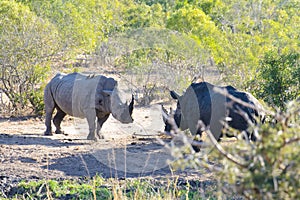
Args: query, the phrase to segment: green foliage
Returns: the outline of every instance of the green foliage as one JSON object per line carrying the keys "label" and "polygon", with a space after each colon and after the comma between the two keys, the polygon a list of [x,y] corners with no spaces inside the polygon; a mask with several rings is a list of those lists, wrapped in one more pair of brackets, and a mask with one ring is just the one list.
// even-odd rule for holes
{"label": "green foliage", "polygon": [[[251,145],[239,140],[233,148],[228,147],[227,151],[242,158],[248,167],[238,166],[219,153],[214,154],[222,164],[222,170],[217,172],[219,177],[228,184],[228,190],[251,198],[298,198],[299,191],[295,191],[299,186],[299,141],[299,114],[295,111],[299,108],[298,104],[291,107],[286,102],[299,97],[300,79],[299,54],[300,4],[298,0],[283,1],[279,0],[254,1],[236,0],[176,0],[172,1],[154,0],[112,0],[108,1],[98,0],[51,0],[47,1],[35,0],[1,0],[0,5],[0,88],[9,98],[13,106],[12,114],[28,114],[29,107],[35,114],[41,114],[43,109],[43,89],[53,69],[66,71],[70,70],[56,66],[71,65],[68,59],[74,58],[79,55],[96,55],[111,62],[102,62],[101,66],[112,66],[121,71],[129,72],[135,86],[143,92],[150,102],[154,98],[160,98],[152,92],[159,93],[161,88],[174,89],[184,89],[196,75],[204,73],[203,68],[218,67],[224,81],[239,88],[247,88],[264,101],[285,111],[285,112],[270,116],[277,120],[277,124],[260,124],[255,128],[262,137],[260,141]],[[137,195],[143,198],[176,198],[199,197],[197,192],[192,192],[185,188],[168,187],[161,190],[150,184],[138,181],[124,184],[130,188],[130,192],[126,192],[121,188],[111,183],[113,190],[102,186],[101,179],[85,184],[49,181],[26,187],[37,197],[47,197],[45,191],[51,191],[52,196],[59,197],[70,193],[76,198],[93,198],[95,194],[100,198],[126,197],[133,198]],[[41,187],[44,194],[36,193]],[[154,187],[160,192],[152,193]],[[184,162],[191,166],[193,162]],[[200,165],[206,167],[210,165]]]}
{"label": "green foliage", "polygon": [[300,66],[300,53],[290,53],[278,54],[277,52],[271,51],[266,54],[264,58],[260,63],[258,74],[252,82],[252,89],[258,97],[269,103],[271,105],[276,106],[282,109],[286,108],[286,102],[290,101],[296,98],[300,93],[299,89],[300,87],[300,80],[299,76]]}
{"label": "green foliage", "polygon": [[95,6],[90,5],[86,5],[85,1],[67,1],[53,0],[51,1],[29,1],[28,3],[32,10],[33,10],[40,16],[49,20],[52,24],[58,28],[61,36],[67,48],[74,48],[76,45],[78,49],[79,48],[93,46],[95,43],[95,38],[96,36],[91,30],[97,31],[98,27],[94,27],[94,23],[87,23],[85,22],[90,21],[93,14],[90,10],[86,10],[91,6],[92,8]]}
{"label": "green foliage", "polygon": [[13,1],[1,1],[0,4],[0,64],[1,68],[0,75],[0,88],[8,97],[13,107],[12,113],[17,114],[21,114],[19,111],[26,108],[31,107],[35,114],[40,114],[43,106],[41,98],[43,89],[39,87],[44,84],[43,83],[50,70],[48,63],[53,59],[55,54],[60,47],[58,33],[55,28],[46,20],[44,20],[36,16],[28,7]]}
{"label": "green foliage", "polygon": [[[145,179],[139,178],[132,179],[130,178],[123,180],[109,179],[105,179],[100,176],[96,176],[90,179],[73,181],[67,180],[60,181],[52,180],[46,180],[25,182],[25,181],[20,182],[16,190],[15,198],[25,198],[42,199],[46,198],[63,199],[67,198],[72,199],[145,199],[198,199],[203,197],[208,198],[213,198],[216,188],[207,183],[207,187],[200,181],[194,181],[192,187],[188,180],[183,180],[179,181],[178,177],[170,178],[164,178],[157,180],[150,178]],[[204,192],[200,195],[198,191],[200,184]]]}
{"label": "green foliage", "polygon": [[191,6],[187,5],[187,6],[181,8],[172,13],[169,18],[167,22],[167,28],[189,34],[192,34],[199,38],[199,42],[204,48],[208,48],[212,53],[219,50],[219,44],[218,46],[217,41],[221,35],[210,18],[210,17],[205,14],[201,9]]}
{"label": "green foliage", "polygon": [[[179,159],[174,163],[177,166],[193,166],[200,170],[209,170],[213,172],[219,183],[219,190],[223,192],[219,194],[219,198],[224,199],[229,197],[235,195],[249,199],[300,199],[300,159],[299,155],[300,151],[299,147],[300,143],[300,100],[289,102],[286,112],[279,111],[275,113],[269,112],[270,121],[265,123],[259,123],[248,130],[255,132],[257,136],[257,141],[253,142],[242,139],[241,133],[235,130],[228,130],[237,135],[237,140],[225,138],[219,143],[214,139],[211,139],[214,145],[202,148],[200,152],[195,154],[191,153],[190,145],[175,149],[177,155]],[[186,156],[187,152],[191,156]]]}
{"label": "green foliage", "polygon": [[123,25],[121,17],[125,8],[124,2],[113,0],[114,1],[88,0],[75,0],[69,1],[57,0],[45,1],[33,0],[26,3],[37,15],[49,20],[51,23],[57,27],[64,43],[64,51],[70,51],[76,54],[85,53],[91,53],[95,47],[96,44],[99,39],[104,39],[107,35],[116,30],[121,29]]}
{"label": "green foliage", "polygon": [[150,6],[149,6],[145,4],[140,4],[142,5],[133,5],[128,9],[124,12],[124,22],[125,20],[124,26],[132,29],[134,28],[155,27],[163,27],[164,25],[164,20],[163,15],[164,17],[163,9],[161,5],[162,4],[154,4]]}
{"label": "green foliage", "polygon": [[299,199],[299,193],[300,184],[299,180],[300,176],[299,169],[300,165],[299,152],[300,131],[299,120],[300,113],[299,106],[299,102],[294,101],[290,103],[288,109],[285,113],[275,114],[272,117],[278,122],[275,124],[270,124],[268,123],[260,125],[257,130],[261,138],[258,142],[251,144],[247,144],[243,141],[238,141],[238,144],[233,147],[229,147],[227,151],[234,155],[243,157],[247,164],[244,166],[240,166],[226,159],[222,159],[225,171],[218,173],[223,181],[228,181],[233,192],[237,192],[251,199]]}
{"label": "green foliage", "polygon": [[44,111],[44,89],[46,84],[45,80],[46,81],[48,77],[48,73],[49,73],[51,69],[50,66],[35,66],[33,70],[33,78],[32,76],[31,81],[35,86],[35,84],[39,84],[39,87],[37,87],[28,92],[30,93],[28,94],[27,95],[28,101],[29,101],[36,115],[42,115]]}
{"label": "green foliage", "polygon": [[97,198],[104,199],[112,199],[112,193],[108,189],[104,187],[103,188],[99,187],[104,183],[104,179],[99,176],[95,176],[94,178],[89,181],[81,183],[75,181],[65,180],[61,181],[51,180],[46,180],[26,182],[24,181],[20,182],[18,188],[18,194],[16,194],[16,197],[23,195],[21,194],[26,194],[26,196],[33,198],[46,198],[44,197],[51,198],[65,198],[69,197],[79,199],[93,199],[95,194]]}
{"label": "green foliage", "polygon": [[224,80],[240,88],[247,88],[248,81],[253,79],[256,73],[260,58],[267,52],[275,48],[282,52],[289,51],[299,52],[299,15],[294,11],[300,8],[300,3],[295,1],[287,1],[283,3],[280,1],[241,1],[224,0],[220,1],[216,1],[209,14],[211,18],[222,33],[223,37],[218,42],[222,47],[220,59],[216,63],[224,75]]}
{"label": "green foliage", "polygon": [[[203,1],[187,0],[166,1],[156,0],[107,1],[93,0],[74,0],[70,1],[54,0],[49,1],[29,0],[18,0],[22,4],[28,5],[36,15],[50,22],[59,32],[58,36],[63,42],[63,52],[71,52],[75,55],[86,53],[92,54],[99,43],[105,41],[114,34],[134,29],[153,27],[162,29],[167,28],[188,35],[197,41],[199,45],[210,53],[207,57],[217,66],[222,73],[225,81],[239,88],[249,88],[248,81],[253,79],[259,65],[260,57],[274,47],[283,52],[292,51],[299,52],[299,22],[300,18],[297,12],[300,8],[299,1],[291,0],[283,3],[279,1],[265,1],[207,0]],[[178,49],[183,48],[179,45]]]}

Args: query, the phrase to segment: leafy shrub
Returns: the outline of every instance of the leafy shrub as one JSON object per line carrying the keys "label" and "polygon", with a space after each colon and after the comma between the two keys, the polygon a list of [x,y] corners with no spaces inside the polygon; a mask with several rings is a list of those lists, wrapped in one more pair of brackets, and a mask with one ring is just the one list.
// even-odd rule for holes
{"label": "leafy shrub", "polygon": [[[217,178],[219,183],[220,197],[225,198],[236,195],[250,199],[300,199],[300,175],[299,171],[300,167],[300,151],[299,147],[300,143],[300,99],[288,103],[286,112],[270,112],[270,118],[277,122],[260,123],[252,127],[253,131],[258,134],[258,140],[254,142],[247,141],[238,136],[238,139],[233,141],[223,137],[223,142],[218,143],[208,131],[209,138],[214,145],[209,151],[202,149],[199,153],[191,154],[191,148],[187,148],[186,145],[180,148],[175,148],[176,155],[180,159],[174,163],[177,166],[181,166],[195,167],[198,169],[207,169],[213,172]],[[241,135],[236,130],[233,134]],[[188,157],[186,153],[190,153]]]}
{"label": "leafy shrub", "polygon": [[275,124],[263,124],[259,126],[257,130],[262,139],[256,143],[251,144],[247,144],[243,141],[239,141],[237,145],[234,148],[230,147],[232,154],[236,157],[241,156],[245,162],[244,166],[235,164],[227,159],[221,158],[222,159],[225,171],[218,173],[223,181],[226,180],[231,185],[227,186],[233,191],[251,199],[298,199],[300,194],[299,192],[300,184],[300,175],[299,171],[300,163],[299,154],[300,128],[299,113],[300,115],[299,102],[293,102],[285,113],[277,113],[273,116],[278,122]]}
{"label": "leafy shrub", "polygon": [[261,60],[260,65],[258,69],[258,74],[254,80],[250,83],[252,90],[256,95],[257,97],[262,99],[266,102],[273,106],[280,107],[278,108],[284,109],[286,105],[286,102],[290,101],[296,98],[300,93],[300,64],[299,60],[300,58],[300,54],[295,52],[281,54],[272,51],[265,54],[265,57]]}
{"label": "leafy shrub", "polygon": [[26,6],[12,1],[1,1],[0,4],[0,64],[1,68],[0,75],[0,89],[8,96],[13,108],[12,113],[17,115],[26,113],[25,110],[31,108],[35,114],[41,114],[43,105],[42,102],[42,86],[50,70],[49,64],[52,59],[54,59],[55,54],[60,48],[58,33],[55,28],[49,22],[38,17]]}
{"label": "leafy shrub", "polygon": [[88,53],[89,54],[93,52],[96,45],[99,40],[104,40],[109,35],[115,32],[123,29],[124,21],[122,18],[124,14],[124,10],[126,10],[132,6],[131,1],[124,1],[114,0],[110,1],[96,0],[76,0],[68,1],[60,0],[50,1],[30,0],[25,3],[39,16],[50,21],[58,29],[64,45],[64,51],[68,51],[76,55],[84,53]]}

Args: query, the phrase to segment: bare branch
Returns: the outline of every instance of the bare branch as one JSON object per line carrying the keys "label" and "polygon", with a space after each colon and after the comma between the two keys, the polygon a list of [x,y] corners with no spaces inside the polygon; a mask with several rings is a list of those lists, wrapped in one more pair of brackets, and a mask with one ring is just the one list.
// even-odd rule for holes
{"label": "bare branch", "polygon": [[247,123],[248,124],[251,126],[253,126],[254,125],[251,119],[250,119],[248,114],[246,114],[248,113],[244,111],[238,106],[237,105],[237,110],[234,111],[237,113],[244,118],[244,119]]}
{"label": "bare branch", "polygon": [[[163,116],[163,118],[166,118],[168,123],[171,124],[172,128],[174,132],[174,134],[171,130],[171,132],[164,132],[165,134],[170,136],[174,138],[174,137],[178,137],[179,135],[183,135],[180,130],[176,124],[175,120],[174,119],[173,115],[169,116],[164,112],[162,112]],[[184,135],[188,141],[192,146],[203,147],[203,148],[211,146],[211,145],[206,143],[202,141],[196,141],[190,138],[189,138],[185,135]]]}
{"label": "bare branch", "polygon": [[295,142],[299,142],[300,141],[300,137],[298,137],[294,138],[286,139],[281,147],[282,148],[285,146]]}
{"label": "bare branch", "polygon": [[[217,141],[214,136],[208,128],[206,131],[206,132],[208,135],[210,140],[220,153],[228,159],[234,163],[242,167],[247,168],[249,164],[244,161],[235,157],[229,153],[225,151],[222,147]],[[200,120],[197,122],[200,123],[200,126],[205,127],[204,123]]]}

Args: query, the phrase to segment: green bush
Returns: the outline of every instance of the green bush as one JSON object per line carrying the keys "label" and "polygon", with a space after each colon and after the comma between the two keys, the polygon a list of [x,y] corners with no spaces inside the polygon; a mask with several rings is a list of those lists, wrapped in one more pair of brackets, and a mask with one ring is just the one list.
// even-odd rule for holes
{"label": "green bush", "polygon": [[258,74],[254,80],[250,83],[252,90],[257,97],[263,100],[273,106],[283,109],[286,107],[286,102],[290,101],[296,98],[300,93],[300,64],[299,60],[300,58],[300,54],[292,52],[290,53],[280,54],[276,52],[272,51],[265,54],[265,57],[261,60],[259,68]]}
{"label": "green bush", "polygon": [[300,118],[299,102],[292,102],[285,113],[277,113],[272,116],[277,122],[276,124],[267,123],[259,125],[256,129],[261,138],[258,142],[248,144],[244,141],[239,141],[235,147],[229,147],[227,151],[244,161],[245,165],[239,165],[219,155],[218,157],[223,165],[224,171],[219,171],[218,174],[222,181],[225,181],[229,183],[227,189],[251,199],[300,199],[300,175],[299,171],[300,167],[300,159],[299,155],[300,151],[299,147],[300,141]]}
{"label": "green bush", "polygon": [[42,102],[42,87],[47,76],[50,70],[49,66],[51,62],[55,57],[60,48],[59,38],[58,33],[54,26],[46,20],[44,20],[36,16],[28,7],[13,1],[0,1],[0,64],[1,68],[0,75],[0,88],[8,97],[12,106],[11,114],[16,115],[21,115],[28,114],[29,108],[31,108],[34,114],[41,114],[43,105]]}
{"label": "green bush", "polygon": [[124,14],[125,10],[130,10],[132,3],[131,1],[124,1],[114,0],[110,1],[96,0],[74,0],[70,1],[58,0],[45,1],[35,0],[29,0],[25,3],[39,16],[50,21],[58,29],[64,45],[64,51],[68,51],[74,55],[82,54],[84,53],[91,54],[96,46],[97,42],[101,41],[107,38],[107,36],[115,32],[120,31],[124,28],[123,26],[126,21],[122,19],[126,14]]}
{"label": "green bush", "polygon": [[[255,142],[248,141],[238,136],[237,140],[225,138],[219,143],[215,140],[213,136],[209,137],[214,145],[210,146],[209,151],[203,149],[198,153],[191,154],[191,149],[186,146],[176,150],[178,159],[174,164],[178,166],[182,166],[195,167],[200,170],[207,169],[213,172],[219,184],[219,195],[222,200],[236,195],[248,199],[300,199],[300,147],[300,100],[289,102],[285,112],[270,112],[269,117],[274,120],[266,123],[260,123],[250,129],[258,134],[258,140]],[[234,134],[242,136],[237,130]],[[187,156],[188,151],[190,156]]]}

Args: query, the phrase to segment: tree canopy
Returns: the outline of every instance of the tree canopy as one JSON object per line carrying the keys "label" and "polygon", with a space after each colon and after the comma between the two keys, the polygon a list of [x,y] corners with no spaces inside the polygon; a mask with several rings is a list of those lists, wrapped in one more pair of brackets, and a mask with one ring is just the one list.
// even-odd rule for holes
{"label": "tree canopy", "polygon": [[[197,46],[191,48],[202,49],[207,53],[199,56],[202,63],[186,63],[185,66],[191,65],[196,74],[199,68],[216,67],[222,75],[224,81],[241,89],[250,89],[255,80],[263,77],[257,74],[262,66],[263,61],[270,52],[277,52],[279,57],[291,54],[299,54],[300,16],[299,17],[300,2],[296,0],[277,0],[273,1],[269,0],[263,1],[255,0],[251,1],[241,0],[174,0],[170,1],[152,0],[53,0],[47,1],[35,0],[3,0],[0,4],[0,39],[3,51],[0,56],[0,66],[7,66],[7,59],[17,59],[19,63],[15,65],[24,66],[17,57],[22,55],[34,58],[45,65],[43,53],[58,57],[62,60],[64,56],[91,55],[96,54],[99,49],[116,35],[126,34],[139,29],[156,29],[158,33],[152,33],[157,37],[165,30],[178,33],[189,40],[194,40]],[[21,49],[22,41],[32,42],[37,41],[34,47],[28,48],[24,54],[25,47]],[[299,65],[289,66],[292,75],[298,72]],[[299,88],[299,82],[289,81],[293,88]],[[171,49],[164,49],[168,54],[176,48],[176,41]],[[136,52],[136,48],[130,46],[127,53]],[[175,52],[182,52],[182,45],[179,45]],[[50,65],[56,65],[57,59],[52,59]],[[156,47],[152,51],[165,53]],[[135,34],[129,40],[135,40]],[[146,38],[145,43],[152,42]],[[2,53],[9,51],[14,53]]]}

